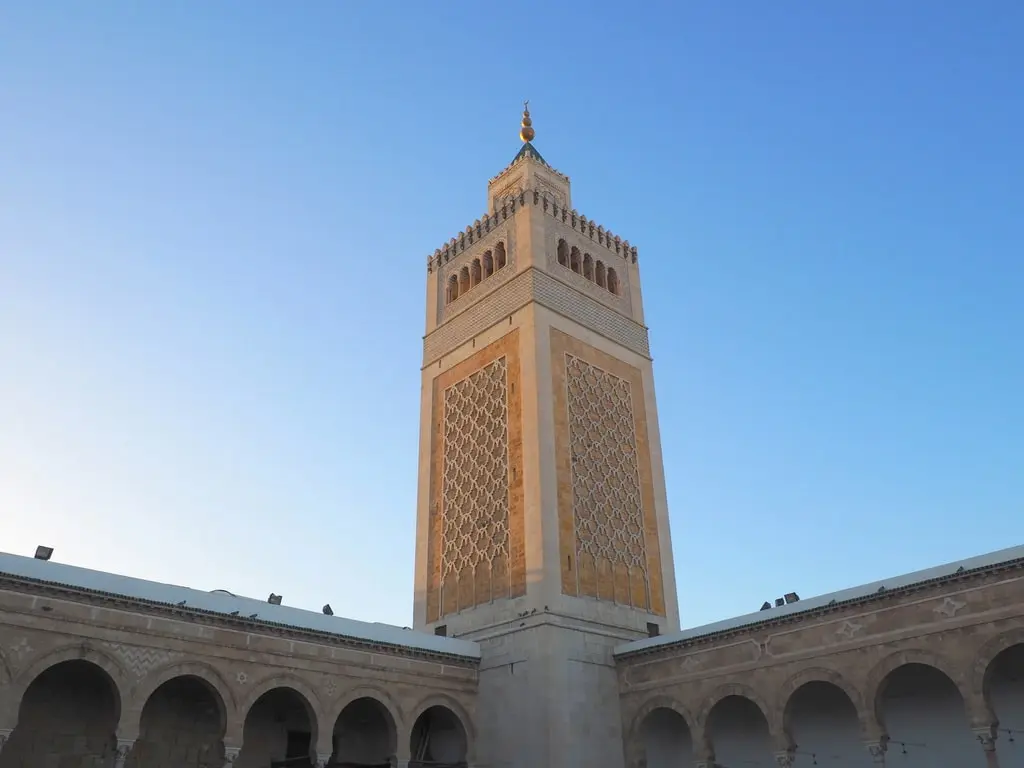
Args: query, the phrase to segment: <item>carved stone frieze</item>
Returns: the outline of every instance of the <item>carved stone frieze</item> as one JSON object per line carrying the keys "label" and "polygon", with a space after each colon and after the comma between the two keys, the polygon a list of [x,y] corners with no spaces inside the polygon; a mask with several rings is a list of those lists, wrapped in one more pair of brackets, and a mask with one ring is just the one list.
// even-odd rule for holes
{"label": "carved stone frieze", "polygon": [[112,642],[102,644],[107,648],[121,661],[124,668],[137,678],[141,678],[154,669],[169,663],[174,660],[181,658],[182,654],[161,648],[135,646]]}
{"label": "carved stone frieze", "polygon": [[958,612],[967,606],[966,601],[957,600],[952,597],[945,597],[938,605],[933,608],[934,612],[948,618],[952,618],[956,616]]}
{"label": "carved stone frieze", "polygon": [[[169,621],[177,621],[219,629],[243,632],[258,632],[261,636],[278,640],[283,648],[289,647],[289,641],[299,640],[318,646],[331,646],[341,658],[345,653],[394,655],[427,661],[442,661],[450,665],[476,669],[477,663],[473,660],[451,654],[404,646],[395,646],[358,637],[351,637],[301,628],[272,624],[260,620],[216,614],[103,593],[92,594],[59,585],[36,583],[0,576],[0,591],[36,596],[43,596],[75,605],[86,605],[94,609],[107,609]],[[0,648],[4,649],[13,673],[18,670],[17,657],[25,664],[54,647],[59,636],[55,633],[18,631],[11,640],[0,640]],[[18,648],[16,655],[11,655],[9,645]]]}
{"label": "carved stone frieze", "polygon": [[624,681],[630,688],[647,686],[652,683],[663,684],[682,679],[690,679],[695,675],[707,676],[722,672],[734,667],[746,665],[756,662],[761,656],[759,643],[743,640],[739,642],[690,652],[669,658],[654,660],[648,663],[628,664],[625,668]]}

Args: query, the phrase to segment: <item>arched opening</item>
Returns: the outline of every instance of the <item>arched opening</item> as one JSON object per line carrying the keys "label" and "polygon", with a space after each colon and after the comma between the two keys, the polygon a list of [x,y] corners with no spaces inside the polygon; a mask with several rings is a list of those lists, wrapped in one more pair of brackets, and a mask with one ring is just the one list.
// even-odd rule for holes
{"label": "arched opening", "polygon": [[492,252],[489,250],[482,255],[483,277],[485,279],[491,276],[494,271],[494,265]]}
{"label": "arched opening", "polygon": [[876,703],[879,720],[889,737],[887,763],[897,757],[900,766],[908,768],[934,768],[947,765],[962,768],[984,768],[986,761],[984,754],[969,726],[962,697],[954,682],[939,670],[927,664],[908,663],[890,672],[881,685]]}
{"label": "arched opening", "polygon": [[769,765],[774,761],[774,753],[767,720],[756,703],[742,695],[729,695],[717,702],[709,713],[707,722],[708,736],[714,751],[716,763],[724,766]]}
{"label": "arched opening", "polygon": [[506,259],[507,259],[505,246],[503,242],[498,242],[494,249],[495,253],[496,270],[499,270],[506,266]]}
{"label": "arched opening", "polygon": [[223,757],[224,705],[219,695],[206,681],[194,676],[180,676],[165,682],[154,691],[145,704],[141,716],[139,737],[131,751],[126,765],[130,768],[147,768],[151,766],[174,766],[182,768],[204,768],[218,764]]}
{"label": "arched opening", "polygon": [[427,709],[418,717],[412,730],[410,745],[411,755],[410,768],[463,768],[467,765],[468,739],[465,728],[457,716],[447,707],[437,705]]}
{"label": "arched opening", "polygon": [[612,294],[619,295],[619,283],[617,274],[614,268],[608,268],[607,273],[607,288]]}
{"label": "arched opening", "polygon": [[798,745],[798,752],[794,761],[796,765],[840,765],[855,768],[868,768],[872,765],[871,758],[864,747],[856,707],[844,690],[829,682],[821,681],[810,681],[799,687],[790,697],[785,707],[784,718],[786,729],[792,743]]}
{"label": "arched opening", "polygon": [[243,745],[235,768],[310,768],[312,753],[317,741],[315,714],[304,696],[292,688],[280,687],[266,692],[255,701],[246,716],[243,734]]}
{"label": "arched opening", "polygon": [[574,272],[581,273],[581,255],[579,250],[575,246],[571,248],[570,255],[570,269]]}
{"label": "arched opening", "polygon": [[594,272],[593,259],[589,253],[585,253],[583,260],[583,276],[590,281],[594,281]]}
{"label": "arched opening", "polygon": [[604,264],[602,261],[598,260],[596,264],[595,275],[595,280],[598,286],[605,288],[607,287],[606,274],[606,269]]}
{"label": "arched opening", "polygon": [[568,267],[569,252],[567,242],[563,239],[559,239],[557,247],[557,259],[559,264],[564,267]]}
{"label": "arched opening", "polygon": [[482,278],[482,274],[481,263],[479,259],[474,259],[470,266],[470,285],[473,287],[479,284]]}
{"label": "arched opening", "polygon": [[691,768],[694,763],[692,736],[685,720],[679,713],[671,709],[660,707],[652,711],[644,718],[639,731],[640,745],[643,752],[644,765],[648,768]]}
{"label": "arched opening", "polygon": [[396,726],[387,709],[378,701],[368,696],[354,700],[344,707],[334,726],[333,735],[333,754],[330,765],[348,768],[390,768],[397,749],[397,733]]}
{"label": "arched opening", "polygon": [[459,295],[466,293],[470,288],[470,273],[468,267],[462,267],[459,274]]}
{"label": "arched opening", "polygon": [[32,768],[43,765],[78,766],[103,766],[116,747],[116,732],[120,715],[120,698],[115,683],[104,670],[89,661],[77,659],[55,664],[38,675],[29,686],[21,700],[17,726],[0,753],[0,767],[5,768]]}
{"label": "arched opening", "polygon": [[447,291],[447,302],[450,303],[456,300],[459,295],[459,283],[458,276],[453,274],[449,277]]}
{"label": "arched opening", "polygon": [[997,746],[1000,756],[1000,763],[1004,766],[1024,766],[1024,643],[1004,649],[991,663],[985,673],[985,696],[999,723],[999,729]]}

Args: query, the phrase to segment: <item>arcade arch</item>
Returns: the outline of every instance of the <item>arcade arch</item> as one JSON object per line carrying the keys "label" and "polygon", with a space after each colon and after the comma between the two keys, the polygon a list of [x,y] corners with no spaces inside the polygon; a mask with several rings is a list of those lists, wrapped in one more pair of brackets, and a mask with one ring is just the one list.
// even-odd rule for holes
{"label": "arcade arch", "polygon": [[705,725],[706,737],[713,751],[716,763],[727,766],[771,764],[774,760],[774,749],[766,710],[752,698],[742,693],[726,693],[714,703],[708,712]]}
{"label": "arcade arch", "polygon": [[783,714],[784,727],[790,744],[795,745],[793,765],[842,765],[854,768],[868,768],[873,764],[864,746],[864,739],[857,708],[849,693],[833,681],[821,679],[811,679],[799,685],[785,703]]}
{"label": "arcade arch", "polygon": [[242,744],[236,768],[265,768],[272,763],[311,757],[315,752],[319,725],[316,710],[308,697],[287,682],[268,684],[265,690],[257,696],[245,715]]}
{"label": "arcade arch", "polygon": [[693,764],[695,757],[692,731],[683,714],[667,703],[663,703],[642,714],[634,734],[645,768],[690,768]]}
{"label": "arcade arch", "polygon": [[182,768],[200,768],[215,764],[223,755],[223,738],[226,727],[226,706],[219,691],[206,680],[199,676],[186,674],[172,677],[158,685],[147,698],[141,712],[138,737],[127,759],[126,768],[144,768],[151,765],[173,765]]}
{"label": "arcade arch", "polygon": [[997,746],[1002,766],[1024,766],[1024,640],[999,650],[985,668],[983,686],[985,699],[997,722]]}
{"label": "arcade arch", "polygon": [[19,701],[17,724],[0,754],[0,768],[21,768],[25,766],[45,764],[49,761],[58,760],[63,764],[99,764],[117,745],[116,733],[120,717],[121,699],[117,684],[109,672],[93,661],[80,658],[61,660],[45,667],[29,681]]}
{"label": "arcade arch", "polygon": [[889,756],[898,755],[902,766],[909,768],[934,768],[941,765],[956,765],[962,768],[986,768],[986,759],[970,726],[963,696],[951,676],[938,667],[921,660],[913,660],[898,665],[887,672],[880,682],[874,695],[874,705],[879,723],[889,739],[887,748]]}
{"label": "arcade arch", "polygon": [[463,768],[468,765],[469,743],[469,733],[463,720],[450,708],[442,704],[432,704],[422,711],[414,722],[410,738],[411,768],[419,766],[437,768]]}
{"label": "arcade arch", "polygon": [[367,768],[388,768],[396,757],[398,742],[397,724],[388,707],[378,699],[370,695],[362,695],[348,702],[339,714],[333,726],[333,753],[330,765],[358,765]]}

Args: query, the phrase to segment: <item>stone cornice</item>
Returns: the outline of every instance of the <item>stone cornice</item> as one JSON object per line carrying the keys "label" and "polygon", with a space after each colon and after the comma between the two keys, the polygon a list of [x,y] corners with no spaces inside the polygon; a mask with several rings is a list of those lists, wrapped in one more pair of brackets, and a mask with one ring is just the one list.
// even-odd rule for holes
{"label": "stone cornice", "polygon": [[0,590],[80,603],[104,608],[160,617],[165,619],[219,627],[240,632],[257,633],[289,640],[297,640],[324,645],[339,646],[355,650],[472,668],[478,667],[479,660],[459,655],[372,641],[366,639],[299,628],[288,625],[243,617],[227,616],[214,612],[127,597],[115,594],[78,588],[58,583],[0,574]]}
{"label": "stone cornice", "polygon": [[980,581],[986,577],[1007,572],[1024,571],[1024,557],[1013,560],[949,574],[847,600],[837,601],[802,612],[797,612],[748,623],[726,629],[710,632],[631,651],[623,651],[615,654],[616,661],[624,661],[644,657],[661,657],[672,656],[682,650],[711,645],[757,631],[801,623],[805,621],[841,612],[853,607],[862,607],[886,603],[898,598],[953,584],[968,584]]}

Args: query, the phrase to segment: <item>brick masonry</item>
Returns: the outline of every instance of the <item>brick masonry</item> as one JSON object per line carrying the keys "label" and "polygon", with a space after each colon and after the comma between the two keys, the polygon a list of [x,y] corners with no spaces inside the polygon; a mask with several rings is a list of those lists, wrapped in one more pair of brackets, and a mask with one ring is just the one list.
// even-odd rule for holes
{"label": "brick masonry", "polygon": [[649,358],[650,352],[647,329],[614,309],[560,280],[538,269],[530,268],[521,272],[490,293],[487,301],[474,304],[458,314],[424,338],[423,367],[431,364],[523,307],[534,301],[592,330],[634,352]]}

